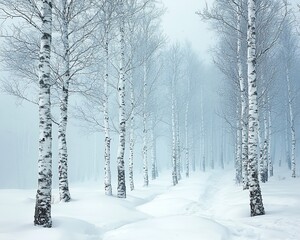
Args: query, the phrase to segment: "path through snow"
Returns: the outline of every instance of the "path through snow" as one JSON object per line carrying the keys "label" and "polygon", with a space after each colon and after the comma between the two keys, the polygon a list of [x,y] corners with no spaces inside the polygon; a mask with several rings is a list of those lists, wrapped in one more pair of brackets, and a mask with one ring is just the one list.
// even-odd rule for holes
{"label": "path through snow", "polygon": [[[249,217],[248,191],[242,191],[241,187],[237,187],[234,183],[232,171],[222,172],[221,170],[209,173],[196,175],[179,183],[177,187],[171,187],[166,191],[156,196],[153,200],[141,205],[137,206],[138,210],[152,216],[152,218],[125,225],[118,229],[108,232],[104,236],[104,240],[118,240],[146,239],[154,239],[158,240],[171,239],[185,240],[202,239],[212,240],[216,239],[223,240],[237,239],[242,240],[264,239],[281,240],[300,240],[300,218],[299,205],[300,201],[299,196],[296,192],[299,181],[290,180],[282,181],[278,178],[266,184],[262,187],[265,192],[267,215],[253,218]],[[284,197],[286,200],[286,209],[280,207]],[[291,182],[295,183],[287,187]],[[277,209],[277,213],[271,211]],[[285,192],[281,190],[285,188]]]}

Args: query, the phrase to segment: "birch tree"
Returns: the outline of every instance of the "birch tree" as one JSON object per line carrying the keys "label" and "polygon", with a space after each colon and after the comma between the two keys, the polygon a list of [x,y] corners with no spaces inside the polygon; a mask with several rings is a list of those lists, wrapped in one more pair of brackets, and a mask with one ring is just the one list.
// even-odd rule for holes
{"label": "birch tree", "polygon": [[[189,117],[190,99],[190,83],[191,81],[190,76],[192,69],[188,69],[189,64],[191,64],[190,59],[192,58],[190,49],[188,49],[186,53],[187,65],[187,82],[186,97],[185,116],[185,176],[188,177],[190,176],[190,170],[189,151],[190,148],[189,143],[189,127],[188,129]],[[192,67],[196,67],[194,66],[192,65]]]}
{"label": "birch tree", "polygon": [[40,88],[39,97],[39,148],[38,171],[38,187],[36,197],[36,201],[34,219],[34,224],[43,226],[44,227],[52,227],[51,210],[52,173],[52,128],[51,111],[50,90],[51,86],[50,73],[50,59],[51,49],[52,27],[52,0],[43,0],[42,4],[41,13],[42,26],[41,27],[40,57],[39,70],[39,84]]}
{"label": "birch tree", "polygon": [[269,172],[269,176],[272,177],[273,177],[273,161],[271,155],[272,138],[272,122],[271,118],[272,120],[271,113],[271,108],[269,105],[268,114],[268,140],[269,144],[268,149],[268,158]]}
{"label": "birch tree", "polygon": [[130,90],[130,102],[131,110],[129,126],[129,159],[128,163],[129,167],[128,171],[129,178],[130,190],[133,191],[135,187],[134,182],[134,160],[135,138],[135,110],[136,102],[134,84],[134,65],[135,55],[136,41],[137,43],[136,36],[137,32],[139,33],[135,14],[136,8],[136,1],[128,1],[128,7],[129,15],[127,23],[128,35],[129,39],[128,39],[130,51],[129,49],[129,60],[128,80],[130,84],[129,86]]}
{"label": "birch tree", "polygon": [[177,169],[178,163],[177,165],[176,150],[176,132],[175,111],[175,92],[174,94],[175,88],[175,78],[176,77],[172,76],[171,90],[172,100],[172,118],[171,116],[172,122],[172,175],[173,183],[174,187],[177,183],[178,185]]}
{"label": "birch tree", "polygon": [[125,19],[124,4],[124,0],[120,0],[118,8],[119,21],[120,53],[119,77],[118,86],[118,93],[119,115],[119,139],[117,157],[118,182],[117,193],[118,198],[126,198],[126,194],[125,171],[124,161],[125,145],[126,117],[125,100],[125,60]]}
{"label": "birch tree", "polygon": [[248,29],[247,33],[248,49],[248,85],[249,107],[248,132],[248,140],[249,174],[249,181],[250,203],[251,216],[264,215],[265,212],[262,200],[262,196],[259,182],[258,178],[257,159],[258,133],[258,110],[257,95],[256,72],[256,8],[256,4],[255,0],[248,0]]}
{"label": "birch tree", "polygon": [[[127,14],[126,21],[126,30],[129,32],[126,35],[128,44],[127,59],[128,63],[126,65],[128,66],[126,72],[127,72],[129,87],[130,103],[130,107],[128,111],[130,116],[128,125],[129,129],[129,182],[131,191],[134,190],[134,155],[136,136],[135,132],[136,126],[135,122],[137,115],[138,109],[140,104],[138,102],[139,96],[136,96],[137,87],[136,86],[137,76],[140,68],[143,67],[143,82],[145,82],[145,78],[147,74],[144,68],[146,64],[143,60],[147,58],[146,56],[141,57],[139,52],[144,52],[144,42],[149,40],[143,36],[146,33],[143,31],[145,10],[149,1],[144,2],[135,0],[131,0],[126,2],[126,10]],[[148,184],[147,176],[149,175],[144,170],[144,185],[147,186]],[[147,152],[145,147],[143,151],[143,156],[144,162],[147,160]],[[141,91],[143,92],[142,97],[144,98],[146,94],[146,88]],[[142,103],[143,107],[145,102],[143,98]],[[143,169],[147,170],[146,166],[145,163]]]}
{"label": "birch tree", "polygon": [[56,19],[55,30],[60,34],[60,39],[55,39],[53,51],[55,58],[52,64],[52,73],[56,81],[55,87],[58,93],[60,117],[58,123],[58,132],[59,162],[58,166],[59,182],[59,188],[60,200],[66,202],[70,201],[71,197],[69,192],[68,175],[68,162],[67,139],[67,128],[69,113],[69,106],[70,92],[88,92],[91,84],[90,82],[86,81],[87,77],[91,79],[93,74],[90,69],[95,57],[94,50],[95,46],[92,40],[93,32],[100,21],[95,20],[99,12],[94,5],[92,0],[74,1],[61,0],[54,6]]}
{"label": "birch tree", "polygon": [[284,24],[283,31],[281,35],[281,55],[284,60],[285,79],[286,85],[287,95],[288,119],[290,132],[291,142],[290,148],[291,156],[291,167],[292,173],[291,175],[294,179],[296,176],[296,139],[295,116],[295,95],[292,89],[291,70],[295,61],[296,56],[295,54],[297,50],[297,42],[295,36],[295,34],[292,29],[293,22],[290,16]]}
{"label": "birch tree", "polygon": [[[144,56],[143,63],[143,172],[144,186],[148,186],[149,184],[148,170],[148,166],[147,151],[148,151],[147,146],[147,129],[148,131],[147,122],[147,97],[148,99],[147,93],[148,75],[147,64],[148,58],[147,60]],[[145,15],[143,18],[144,48],[145,55],[146,55],[146,51],[148,47],[148,34],[149,34],[148,30],[150,22],[148,21],[147,20]]]}
{"label": "birch tree", "polygon": [[[179,109],[179,102],[176,98],[175,105],[175,107],[176,111],[175,116],[176,140],[176,151],[177,169],[177,178],[179,182],[182,178],[181,173],[182,169],[181,156],[181,148],[180,131],[180,126]],[[178,99],[178,92],[176,92],[176,95]]]}
{"label": "birch tree", "polygon": [[247,170],[248,164],[247,165],[248,154],[248,150],[247,125],[248,123],[246,119],[247,111],[247,97],[244,76],[244,72],[242,60],[243,53],[242,52],[242,44],[243,38],[242,34],[243,30],[242,25],[242,18],[244,10],[243,1],[237,4],[237,66],[239,83],[240,91],[241,106],[240,115],[241,139],[241,156],[243,180],[243,189],[248,189],[248,174]]}
{"label": "birch tree", "polygon": [[[189,177],[190,173],[190,169],[189,154],[189,133],[188,124],[189,106],[189,102],[187,99],[186,103],[185,116],[185,173],[186,177]],[[188,79],[188,95],[189,97],[190,89],[190,82]]]}
{"label": "birch tree", "polygon": [[105,41],[105,66],[104,87],[104,100],[103,104],[104,116],[104,128],[105,138],[104,143],[105,147],[104,154],[104,182],[105,194],[108,195],[112,195],[111,177],[110,164],[110,142],[111,142],[109,129],[109,125],[108,94],[108,81],[109,75],[108,71],[109,65],[109,36],[110,22],[110,18],[108,9],[110,3],[106,2],[107,7],[104,7],[105,23],[104,27]]}
{"label": "birch tree", "polygon": [[[249,181],[249,185],[251,206],[251,215],[259,215],[264,213],[258,179],[257,166],[258,128],[258,96],[264,96],[266,91],[258,91],[257,87],[256,76],[259,69],[263,69],[267,66],[265,60],[270,56],[266,56],[276,44],[280,33],[283,20],[286,14],[285,9],[286,5],[285,1],[248,1],[248,30],[247,34],[248,48],[248,80],[246,85],[242,80],[243,74],[243,62],[239,59],[243,59],[242,48],[245,37],[242,19],[247,18],[244,13],[246,13],[243,2],[231,1],[224,1],[220,0],[212,11],[205,10],[201,15],[206,19],[213,20],[217,25],[218,30],[223,34],[224,41],[228,48],[217,53],[218,66],[225,75],[230,79],[238,79],[241,104],[241,111],[237,111],[241,122],[237,124],[237,129],[241,128],[243,133],[243,124],[248,133],[244,131],[243,135],[248,137],[241,137],[245,140],[248,139],[248,146],[244,150],[244,158],[248,161],[244,161],[243,170],[244,174],[243,179],[243,187],[245,190],[248,186],[247,182]],[[232,68],[230,58],[238,56],[237,62],[236,73],[232,72]],[[237,31],[237,48],[232,47],[232,32]],[[264,81],[259,81],[259,87],[263,88]],[[262,71],[259,71],[259,79],[263,79]],[[244,111],[250,116],[246,120]],[[239,138],[237,138],[237,149],[240,142]],[[255,23],[257,16],[259,20],[257,26]],[[246,141],[241,141],[242,145],[246,145]],[[239,158],[240,151],[237,151],[237,158]],[[267,141],[264,148],[269,147]],[[245,107],[248,103],[248,112]],[[249,179],[245,178],[248,172]],[[244,105],[243,100],[247,99]],[[248,87],[248,97],[246,92]],[[235,48],[238,54],[235,54]],[[237,14],[229,14],[233,12]],[[247,95],[247,98],[242,97]],[[240,136],[239,131],[237,136]],[[256,45],[257,40],[259,44]],[[251,157],[249,152],[251,150]]]}
{"label": "birch tree", "polygon": [[[184,47],[184,56],[183,77],[184,85],[180,88],[183,94],[184,106],[183,106],[185,110],[184,115],[184,138],[185,144],[184,149],[185,161],[184,166],[185,172],[185,176],[188,177],[190,176],[190,166],[194,171],[194,164],[196,163],[190,161],[191,152],[193,148],[193,144],[191,144],[191,140],[195,132],[196,124],[193,128],[193,121],[198,121],[192,119],[193,113],[199,110],[193,108],[199,108],[199,98],[195,98],[198,94],[198,89],[200,82],[202,73],[200,72],[201,64],[196,54],[188,42]],[[192,91],[194,87],[194,92]]]}
{"label": "birch tree", "polygon": [[[85,1],[73,1],[59,0],[56,5],[52,1],[53,11],[54,38],[52,38],[53,45],[51,50],[52,56],[51,61],[49,61],[53,83],[52,99],[53,105],[59,105],[59,120],[55,121],[55,117],[51,116],[52,121],[58,126],[58,144],[59,162],[58,167],[60,200],[66,202],[71,199],[69,191],[68,178],[67,130],[69,101],[70,94],[70,84],[73,88],[71,91],[80,91],[80,81],[75,81],[75,77],[79,74],[84,75],[83,71],[90,63],[92,44],[87,44],[87,40],[90,36],[95,25],[93,21],[95,15],[89,0]],[[34,30],[41,31],[37,23],[36,18],[40,17],[39,8],[39,2],[33,1],[23,1],[22,4],[17,4],[12,0],[9,5],[5,3],[7,8],[4,12],[6,16],[25,19],[25,24],[20,27],[13,25],[13,32],[19,32],[16,38],[10,35],[6,36],[7,44],[11,45],[11,49],[4,48],[4,61],[6,65],[10,64],[13,71],[17,71],[22,78],[5,82],[5,91],[14,96],[38,105],[35,94],[38,77],[38,72],[34,65],[35,61],[38,61],[38,45],[35,37]],[[23,46],[22,56],[16,56],[14,47]],[[27,59],[17,67],[16,63],[11,65],[12,62],[16,62],[18,58]],[[80,17],[82,23],[74,26]],[[26,6],[32,13],[28,13],[27,9],[23,10]],[[89,9],[90,14],[85,13]],[[84,57],[87,61],[81,61]],[[2,6],[5,1],[0,3]],[[58,42],[57,37],[60,38]]]}
{"label": "birch tree", "polygon": [[104,171],[104,184],[105,194],[110,196],[112,193],[111,177],[110,162],[111,161],[110,156],[111,140],[110,135],[109,102],[109,75],[110,53],[110,45],[112,36],[112,32],[114,24],[115,17],[115,11],[116,5],[109,1],[104,1],[103,6],[103,11],[101,14],[103,17],[103,27],[104,37],[103,35],[104,43],[104,53],[105,57],[104,76],[104,97],[103,106],[104,124],[103,122],[104,130]]}
{"label": "birch tree", "polygon": [[[247,1],[237,1],[233,0],[229,1],[218,0],[209,11],[208,7],[198,14],[204,19],[212,21],[219,34],[222,38],[220,50],[216,51],[216,61],[218,68],[225,74],[227,78],[234,81],[234,88],[239,90],[238,94],[235,89],[234,95],[239,94],[240,101],[236,101],[236,98],[231,98],[232,102],[237,102],[239,106],[237,112],[239,116],[236,127],[237,131],[241,131],[236,134],[237,138],[237,149],[241,149],[241,151],[236,151],[236,157],[237,161],[242,150],[243,188],[248,189],[248,158],[247,154],[248,145],[247,141],[248,129],[249,129],[247,116],[249,103],[247,89],[244,67],[246,62],[245,53],[245,44],[246,34],[245,27],[247,24],[244,19],[247,19],[246,12],[247,14],[246,5]],[[275,47],[282,28],[282,23],[286,15],[286,2],[281,0],[273,1],[265,0],[267,1],[256,1],[257,6],[255,14],[258,19],[257,30],[257,36],[256,67],[256,71],[259,75],[259,80],[263,75],[261,70],[266,69],[266,66],[269,66],[265,59],[270,58],[270,52]],[[257,92],[258,100],[264,99],[260,96],[266,95],[271,85],[267,82],[259,81],[258,83],[259,91],[267,87],[267,91],[265,90]],[[233,58],[237,59],[235,68],[233,65]],[[271,78],[271,74],[268,73],[267,79]],[[238,167],[236,176],[239,176]],[[270,146],[268,142],[265,147]],[[237,167],[241,164],[236,164]]]}
{"label": "birch tree", "polygon": [[68,158],[66,137],[67,127],[67,123],[68,113],[67,115],[68,107],[69,96],[70,74],[70,57],[69,34],[69,20],[70,12],[67,10],[70,9],[66,0],[61,0],[62,8],[61,16],[62,22],[62,39],[64,52],[63,57],[63,67],[62,84],[62,88],[60,106],[60,117],[58,129],[59,161],[59,188],[60,200],[67,202],[71,199],[70,192],[69,194],[67,163],[67,158]]}
{"label": "birch tree", "polygon": [[[221,0],[216,2],[210,11],[207,7],[203,12],[198,13],[203,19],[213,21],[215,27],[218,28],[222,35],[223,41],[226,45],[216,53],[217,56],[215,62],[221,70],[229,79],[234,81],[234,89],[238,90],[238,101],[235,100],[237,104],[236,111],[236,115],[238,119],[236,122],[236,182],[240,184],[240,177],[242,174],[243,189],[248,189],[248,155],[247,151],[248,147],[247,128],[247,105],[248,100],[247,89],[245,79],[244,67],[245,63],[245,45],[244,43],[246,38],[245,30],[246,22],[244,21],[245,17],[246,7],[245,1],[236,1],[234,0],[226,1]],[[233,75],[232,69],[236,69]],[[237,61],[233,62],[234,57]]]}
{"label": "birch tree", "polygon": [[157,164],[156,149],[156,141],[157,137],[155,135],[155,125],[154,116],[152,116],[150,121],[151,121],[150,135],[151,141],[151,175],[151,179],[154,180],[158,177],[158,168]]}
{"label": "birch tree", "polygon": [[[52,128],[50,92],[52,83],[50,76],[51,47],[52,37],[52,8],[53,4],[51,0],[45,0],[41,1],[8,1],[0,1],[1,9],[7,19],[10,17],[13,19],[18,18],[20,19],[20,25],[28,27],[33,29],[33,36],[37,33],[41,34],[38,40],[32,44],[29,48],[33,50],[31,56],[35,56],[32,62],[36,62],[38,67],[33,70],[29,68],[21,68],[25,65],[20,64],[20,69],[25,70],[21,73],[36,78],[38,94],[39,95],[37,104],[39,109],[39,146],[38,150],[39,154],[38,161],[38,186],[37,190],[34,217],[34,225],[37,225],[50,228],[52,227],[51,210],[52,176]],[[26,48],[27,45],[22,42],[17,41],[16,43],[21,45],[25,48],[20,48],[19,54],[26,52]],[[17,66],[16,62],[14,62],[14,66]],[[17,40],[20,35],[15,37]],[[15,38],[12,35],[10,39]],[[35,58],[37,54],[39,58]],[[13,57],[9,59],[13,61]]]}
{"label": "birch tree", "polygon": [[183,54],[180,45],[177,43],[171,46],[167,53],[167,61],[170,63],[168,67],[168,77],[170,78],[169,85],[169,89],[171,97],[171,105],[170,103],[171,111],[171,122],[172,144],[172,179],[173,185],[176,185],[180,179],[180,162],[179,158],[181,149],[180,150],[179,127],[178,98],[179,94],[178,89],[178,82],[181,77],[182,71],[182,62]]}

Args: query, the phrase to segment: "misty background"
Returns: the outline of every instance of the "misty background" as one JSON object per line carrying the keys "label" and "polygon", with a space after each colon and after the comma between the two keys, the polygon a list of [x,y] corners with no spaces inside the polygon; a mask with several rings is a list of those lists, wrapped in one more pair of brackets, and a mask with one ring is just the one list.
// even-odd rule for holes
{"label": "misty background", "polygon": [[[183,44],[189,41],[201,60],[199,67],[200,74],[198,79],[204,90],[202,98],[205,117],[204,122],[205,134],[205,149],[208,160],[214,158],[215,162],[214,168],[219,168],[222,137],[224,137],[225,159],[226,167],[231,167],[234,161],[234,135],[231,128],[222,117],[223,104],[222,95],[225,78],[214,65],[210,51],[217,42],[217,38],[211,30],[211,26],[194,13],[205,6],[205,1],[193,0],[162,0],[167,9],[165,14],[162,18],[162,26],[170,44],[178,41]],[[0,92],[0,188],[34,188],[37,184],[38,134],[38,107],[27,102]],[[93,132],[84,127],[84,123],[75,119],[70,111],[71,116],[68,128],[69,176],[70,184],[80,181],[97,180],[102,184],[104,159],[103,155],[104,137],[102,132]],[[163,171],[171,167],[171,134],[163,129],[157,141],[157,155],[159,171]],[[284,157],[284,140],[279,126],[272,136],[275,145],[273,154],[275,166],[280,159]],[[56,188],[58,181],[57,172],[58,153],[57,148],[57,126],[53,124],[53,184]],[[142,178],[142,141],[139,137],[136,144],[135,173],[136,178]],[[117,138],[112,135],[111,165],[113,182],[116,178],[116,170]],[[196,167],[200,169],[200,161],[197,156],[196,150]],[[200,98],[199,101],[193,104],[193,108],[200,108]],[[128,166],[128,152],[125,152],[125,165]],[[299,119],[296,123],[297,135],[299,135]],[[2,78],[8,78],[4,74],[0,68]],[[296,152],[296,159],[299,159],[299,151]],[[292,74],[298,77],[296,69]],[[297,141],[297,150],[299,149],[299,141]],[[199,125],[200,130],[200,122],[195,122]],[[212,0],[207,3],[211,5]],[[280,126],[280,121],[276,124]],[[113,188],[117,185],[113,183]]]}

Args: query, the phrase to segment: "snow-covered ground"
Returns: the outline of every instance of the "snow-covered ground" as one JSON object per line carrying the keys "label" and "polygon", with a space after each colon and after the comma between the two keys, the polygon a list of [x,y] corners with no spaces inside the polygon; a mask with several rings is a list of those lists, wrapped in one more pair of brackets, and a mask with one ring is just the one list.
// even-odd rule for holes
{"label": "snow-covered ground", "polygon": [[247,240],[300,240],[300,178],[292,179],[283,175],[274,177],[267,183],[262,185],[263,197],[266,211],[266,215],[253,218],[249,217],[248,192],[235,185],[233,179],[234,171],[213,171],[206,173],[199,172],[194,174],[188,179],[183,179],[175,188],[171,184],[171,179],[170,175],[165,174],[147,188],[139,187],[134,191],[128,193],[127,199],[121,199],[105,196],[102,190],[102,184],[91,183],[79,184],[70,188],[73,199],[70,203],[59,203],[57,190],[53,191],[54,197],[52,210],[53,228],[49,229],[33,226],[33,219],[35,190],[0,190],[0,240],[33,240],[37,239],[50,240],[167,240]]}

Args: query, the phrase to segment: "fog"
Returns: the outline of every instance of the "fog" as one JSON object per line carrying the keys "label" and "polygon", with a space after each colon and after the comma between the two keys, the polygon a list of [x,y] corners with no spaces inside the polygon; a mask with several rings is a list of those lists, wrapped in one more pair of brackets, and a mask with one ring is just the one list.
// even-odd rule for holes
{"label": "fog", "polygon": [[[167,37],[168,44],[179,42],[183,45],[189,42],[197,54],[200,60],[198,81],[203,91],[203,95],[198,88],[193,89],[194,95],[199,97],[191,105],[192,111],[199,115],[201,106],[203,103],[205,138],[205,153],[207,164],[214,158],[214,166],[206,166],[210,168],[220,168],[221,153],[227,168],[232,167],[234,163],[235,135],[235,130],[224,118],[224,101],[222,94],[226,88],[226,79],[213,63],[211,49],[217,44],[218,40],[209,23],[203,21],[194,13],[205,6],[205,1],[193,0],[164,0],[166,12],[162,19],[163,30]],[[0,188],[35,188],[37,184],[38,134],[38,106],[0,92],[0,110],[1,114],[0,123]],[[77,119],[71,114],[67,137],[68,145],[68,153],[69,179],[71,184],[82,181],[98,181],[101,188],[103,187],[104,137],[103,132],[92,131],[85,127],[85,123]],[[158,126],[157,153],[159,172],[168,170],[171,165],[171,134],[170,127],[162,122]],[[274,120],[277,129],[272,137],[275,146],[272,153],[276,165],[280,158],[284,158],[284,138],[280,126],[284,123]],[[58,187],[58,175],[57,126],[53,124],[53,186]],[[134,172],[137,178],[142,178],[142,140],[140,136],[136,139]],[[112,132],[111,164],[112,178],[116,182],[117,170],[116,164],[117,152],[117,134]],[[195,147],[196,169],[202,169],[200,142],[196,142]],[[195,124],[200,132],[200,118],[197,117],[188,124]],[[2,69],[1,78],[9,79],[10,75]],[[125,166],[128,167],[128,150],[125,154]],[[184,108],[180,113],[180,121],[184,121]],[[170,113],[166,110],[164,118],[169,118]],[[167,101],[164,95],[157,100]],[[200,135],[195,130],[198,140],[200,141]],[[299,121],[297,121],[297,130],[299,134]],[[281,113],[277,112],[274,119]],[[184,78],[181,84],[185,85]],[[299,141],[297,141],[297,150],[299,145]],[[213,1],[209,0],[208,5]],[[293,77],[298,73],[294,72]],[[296,155],[299,156],[299,150]]]}
{"label": "fog", "polygon": [[[36,186],[38,150],[38,110],[36,105],[19,100],[15,97],[0,93],[1,118],[0,137],[1,166],[0,171],[0,188],[32,188]],[[87,180],[91,181],[98,180],[102,185],[103,173],[104,138],[103,133],[93,132],[84,127],[85,124],[71,117],[68,129],[69,175],[70,183]],[[210,123],[210,119],[214,118],[216,122],[221,121],[217,115],[219,102],[218,93],[219,86],[218,81],[222,78],[215,68],[206,66],[199,78],[203,83],[207,84],[204,100],[204,107],[206,114],[205,122]],[[169,168],[171,164],[171,139],[170,134],[164,130],[158,139],[157,146],[157,155],[159,170],[163,171]],[[53,186],[57,187],[58,182],[57,171],[58,154],[57,147],[57,126],[53,123]],[[135,154],[135,174],[137,178],[142,178],[142,148],[141,139],[138,139]],[[117,134],[112,137],[111,164],[113,182],[116,178]],[[212,140],[220,137],[218,129],[221,128],[220,124],[216,124],[215,129],[218,136],[210,137],[211,125],[209,125],[206,141],[210,145],[206,148],[210,157],[214,150]],[[228,152],[229,161],[233,160],[233,150]],[[125,165],[128,166],[128,151],[126,151]],[[230,134],[228,140],[230,145],[233,145],[233,140]],[[200,108],[200,104],[196,103],[195,107]],[[217,156],[219,152],[214,152]],[[197,163],[199,168],[200,162]]]}

